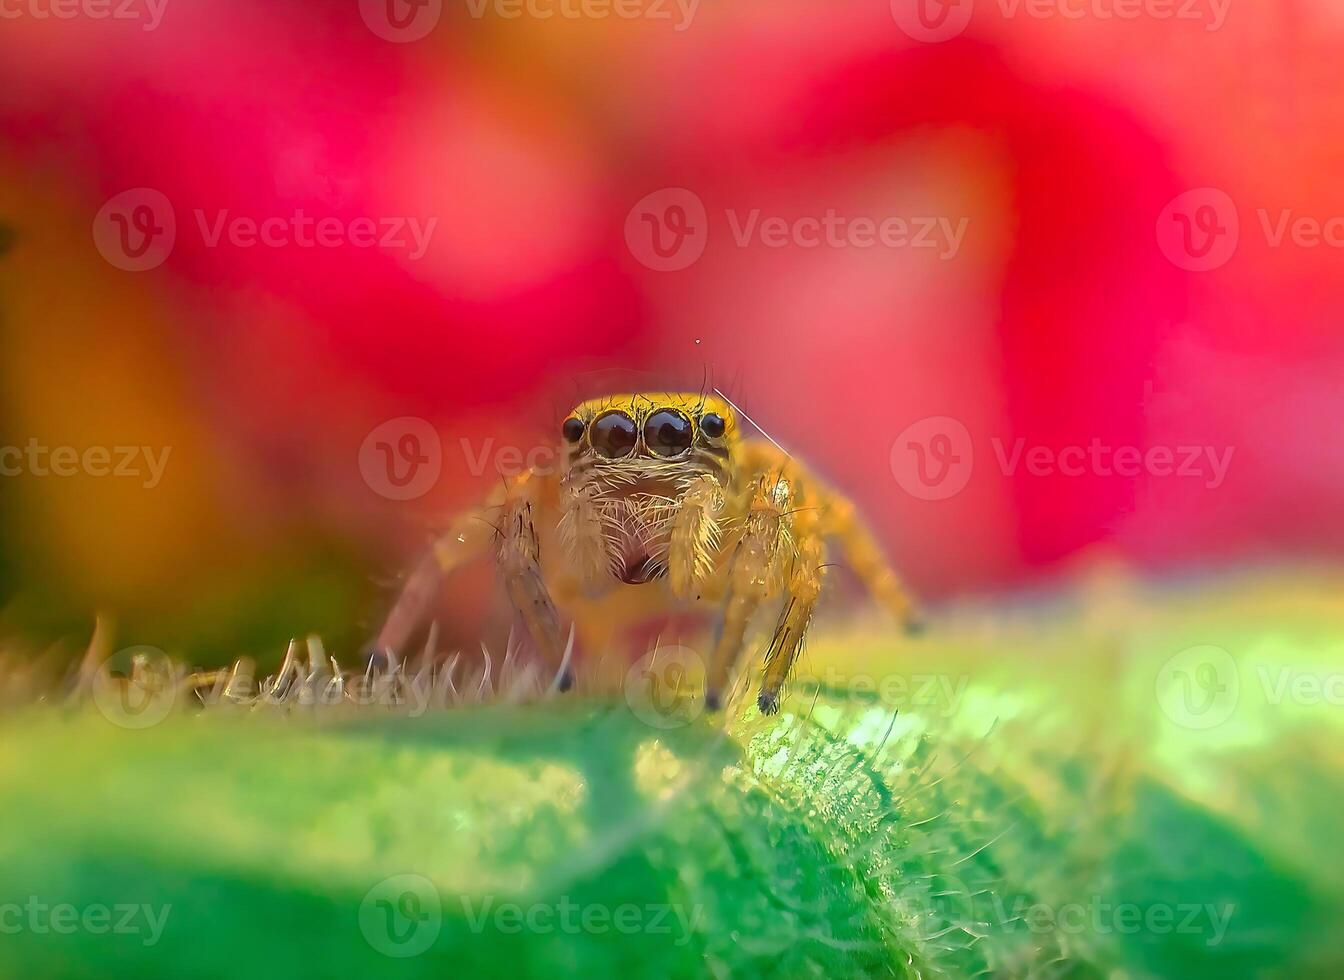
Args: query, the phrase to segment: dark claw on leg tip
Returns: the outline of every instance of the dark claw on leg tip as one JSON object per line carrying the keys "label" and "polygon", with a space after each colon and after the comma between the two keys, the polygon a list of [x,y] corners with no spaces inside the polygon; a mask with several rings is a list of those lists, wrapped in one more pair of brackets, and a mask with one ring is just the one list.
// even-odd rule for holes
{"label": "dark claw on leg tip", "polygon": [[770,692],[762,691],[758,697],[758,708],[763,715],[770,715],[776,713],[779,709],[779,700],[777,692]]}
{"label": "dark claw on leg tip", "polygon": [[913,619],[906,622],[904,627],[904,631],[907,636],[919,636],[924,634],[927,630],[927,622],[921,618]]}
{"label": "dark claw on leg tip", "polygon": [[705,693],[705,704],[707,709],[712,712],[717,711],[721,708],[721,698],[719,692],[710,690]]}
{"label": "dark claw on leg tip", "polygon": [[572,688],[574,684],[574,676],[573,671],[567,669],[557,677],[555,687],[560,692],[566,692]]}

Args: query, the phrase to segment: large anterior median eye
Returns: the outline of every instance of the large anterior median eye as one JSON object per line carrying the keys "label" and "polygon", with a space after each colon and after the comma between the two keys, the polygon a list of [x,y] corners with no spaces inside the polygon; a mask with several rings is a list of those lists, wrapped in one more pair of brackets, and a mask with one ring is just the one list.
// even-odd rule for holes
{"label": "large anterior median eye", "polygon": [[630,454],[636,444],[637,426],[630,417],[621,412],[613,411],[600,416],[592,424],[590,430],[590,440],[594,449],[598,454],[607,458],[619,458]]}
{"label": "large anterior median eye", "polygon": [[656,455],[668,457],[680,455],[690,448],[693,435],[692,425],[686,416],[675,410],[664,409],[654,412],[647,420],[644,427],[644,439],[648,449]]}

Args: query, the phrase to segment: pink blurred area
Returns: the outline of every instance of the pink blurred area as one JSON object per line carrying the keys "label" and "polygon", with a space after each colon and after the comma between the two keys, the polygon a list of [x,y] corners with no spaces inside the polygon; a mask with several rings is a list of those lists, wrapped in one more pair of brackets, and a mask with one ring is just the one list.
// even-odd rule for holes
{"label": "pink blurred area", "polygon": [[[13,241],[0,263],[5,444],[172,446],[163,482],[151,491],[110,478],[10,479],[1,487],[9,609],[109,610],[136,623],[171,623],[184,644],[203,620],[218,644],[260,642],[273,627],[364,630],[385,595],[376,581],[410,560],[430,529],[499,479],[473,461],[553,442],[568,401],[618,387],[719,386],[775,439],[857,499],[915,589],[932,599],[1063,576],[1100,552],[1154,568],[1337,553],[1344,547],[1344,458],[1337,421],[1344,413],[1344,252],[1272,235],[1283,212],[1324,222],[1344,214],[1344,92],[1337,82],[1344,18],[1331,0],[1200,0],[1206,20],[1103,17],[1107,0],[1073,4],[1085,17],[1031,16],[1004,0],[979,0],[963,34],[934,44],[902,28],[901,0],[700,3],[689,21],[603,16],[504,16],[513,8],[445,0],[428,35],[405,43],[379,37],[356,2],[165,1],[158,24],[137,20],[37,17],[47,0],[24,0],[0,26],[0,217]],[[736,242],[733,224],[752,212],[792,221],[836,215],[965,220],[958,250]],[[211,245],[212,220],[293,216],[434,220],[425,248]],[[1046,472],[999,462],[1016,445],[1058,451],[1089,446],[1230,450],[1225,476]],[[133,273],[104,260],[89,231],[105,201],[137,187],[162,193],[176,214],[176,243],[161,266]],[[424,418],[442,440],[443,474],[417,499],[391,501],[363,478],[357,457],[371,429],[402,416]],[[1170,201],[1201,187],[1224,191],[1240,223],[1236,252],[1216,268],[1197,272],[1163,252],[1160,221]],[[705,208],[705,252],[684,269],[650,269],[626,234],[632,208],[666,187],[688,190]],[[963,489],[950,495],[910,493],[901,433],[930,416],[962,424],[975,462]],[[257,627],[231,624],[251,608]]]}

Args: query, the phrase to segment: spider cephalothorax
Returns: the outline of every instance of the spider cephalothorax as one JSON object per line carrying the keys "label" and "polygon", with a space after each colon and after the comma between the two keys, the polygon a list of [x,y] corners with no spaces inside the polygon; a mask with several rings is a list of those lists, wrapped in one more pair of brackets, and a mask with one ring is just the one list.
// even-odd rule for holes
{"label": "spider cephalothorax", "polygon": [[733,406],[720,396],[666,392],[609,396],[580,403],[561,423],[562,465],[554,469],[532,469],[508,481],[483,508],[457,520],[410,579],[378,639],[379,648],[400,648],[429,609],[445,573],[493,545],[504,588],[542,659],[557,671],[557,687],[569,687],[561,609],[592,646],[609,642],[620,619],[653,614],[668,615],[717,603],[720,621],[705,659],[706,703],[717,707],[746,644],[749,623],[768,602],[782,599],[767,647],[758,704],[763,712],[777,711],[781,688],[800,651],[825,577],[828,551],[835,545],[877,598],[910,625],[914,622],[912,605],[849,501],[821,484],[804,466],[769,441],[742,438]]}
{"label": "spider cephalothorax", "polygon": [[[565,466],[560,489],[562,513],[559,525],[560,537],[584,582],[593,588],[604,575],[626,584],[644,584],[669,574],[672,554],[685,552],[690,566],[674,569],[678,587],[707,573],[711,555],[719,540],[724,491],[731,482],[733,449],[738,433],[727,405],[718,399],[671,393],[612,396],[582,403],[564,423]],[[691,550],[672,547],[673,539],[694,538]]]}

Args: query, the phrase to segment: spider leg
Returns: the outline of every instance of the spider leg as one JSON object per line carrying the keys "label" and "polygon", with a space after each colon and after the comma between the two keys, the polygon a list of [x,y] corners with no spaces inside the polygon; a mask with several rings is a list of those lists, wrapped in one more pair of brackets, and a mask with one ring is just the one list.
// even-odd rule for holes
{"label": "spider leg", "polygon": [[541,573],[539,540],[533,518],[534,495],[525,488],[505,501],[498,529],[496,556],[497,567],[511,604],[522,620],[528,634],[547,668],[557,673],[556,687],[567,691],[573,682],[573,670],[566,665],[565,643],[562,637],[559,614]]}
{"label": "spider leg", "polygon": [[517,494],[525,480],[525,475],[495,490],[484,504],[464,512],[452,521],[447,531],[438,536],[407,579],[373,644],[374,650],[398,652],[403,649],[413,633],[423,625],[438,598],[446,576],[456,569],[486,554],[494,537],[499,510],[512,495]]}
{"label": "spider leg", "polygon": [[846,561],[876,601],[890,611],[910,634],[922,631],[923,621],[915,600],[905,588],[887,560],[873,535],[860,518],[852,501],[830,490],[825,496],[822,508],[824,533],[839,545]]}
{"label": "spider leg", "polygon": [[[542,476],[529,470],[497,488],[483,506],[470,510],[452,522],[448,531],[439,536],[407,581],[375,642],[375,651],[399,651],[428,616],[449,573],[487,553],[493,540],[497,568],[510,600],[547,667],[559,671],[564,659],[565,644],[562,639],[558,614],[541,575],[537,534],[532,515],[542,493]],[[558,682],[562,690],[568,687],[573,676],[568,672]]]}
{"label": "spider leg", "polygon": [[777,470],[763,475],[753,485],[750,505],[743,522],[742,534],[731,557],[725,606],[707,667],[706,682],[706,705],[711,711],[721,707],[723,694],[727,688],[734,668],[741,657],[747,626],[761,603],[780,590],[780,552],[790,547],[790,486]]}
{"label": "spider leg", "polygon": [[812,530],[799,528],[799,547],[789,577],[787,597],[765,657],[764,674],[758,698],[758,706],[763,715],[778,712],[780,691],[800,652],[821,588],[825,573],[824,546],[820,536]]}

